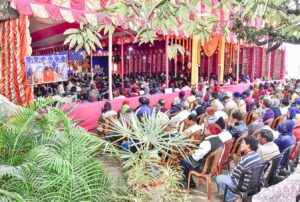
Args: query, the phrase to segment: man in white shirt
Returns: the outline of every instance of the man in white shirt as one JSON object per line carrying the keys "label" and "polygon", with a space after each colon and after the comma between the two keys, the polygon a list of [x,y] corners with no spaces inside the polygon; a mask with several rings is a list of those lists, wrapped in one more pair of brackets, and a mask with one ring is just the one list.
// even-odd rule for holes
{"label": "man in white shirt", "polygon": [[170,125],[173,127],[178,127],[180,122],[188,118],[188,116],[192,113],[189,110],[189,104],[186,102],[182,102],[181,107],[182,110],[177,114],[173,117],[172,117],[170,121]]}
{"label": "man in white shirt", "polygon": [[70,89],[75,85],[71,82],[73,81],[69,81],[67,86],[66,89],[68,91],[72,90]]}
{"label": "man in white shirt", "polygon": [[194,102],[196,100],[196,96],[194,95],[196,95],[196,91],[194,90],[193,91],[192,89],[191,94],[187,99],[187,102],[190,103]]}
{"label": "man in white shirt", "polygon": [[281,102],[280,109],[282,115],[285,116],[287,114],[289,106],[289,100],[285,99],[284,98]]}
{"label": "man in white shirt", "polygon": [[[205,135],[206,137],[204,141],[200,144],[198,149],[195,150],[189,158],[188,160],[181,160],[180,163],[181,168],[182,166],[183,172],[183,177],[184,175],[183,184],[186,189],[187,188],[187,184],[188,174],[190,170],[195,170],[199,172],[202,170],[205,164],[207,157],[213,152],[224,145],[222,141],[218,136],[218,135],[221,131],[221,127],[214,123],[208,125],[207,129],[205,131]],[[195,183],[191,177],[190,185],[191,189],[195,187]],[[209,167],[207,172],[210,172],[211,167]]]}
{"label": "man in white shirt", "polygon": [[261,154],[261,157],[263,161],[267,161],[280,153],[278,146],[273,142],[274,138],[273,137],[272,131],[271,131],[267,129],[262,129],[259,133],[257,138],[259,142],[258,152]]}
{"label": "man in white shirt", "polygon": [[59,82],[58,87],[58,94],[61,95],[65,93],[64,87],[62,82]]}
{"label": "man in white shirt", "polygon": [[211,107],[213,107],[217,110],[215,111],[220,111],[224,110],[224,106],[220,101],[218,98],[218,96],[219,98],[218,93],[214,92],[211,94],[213,100],[211,102]]}

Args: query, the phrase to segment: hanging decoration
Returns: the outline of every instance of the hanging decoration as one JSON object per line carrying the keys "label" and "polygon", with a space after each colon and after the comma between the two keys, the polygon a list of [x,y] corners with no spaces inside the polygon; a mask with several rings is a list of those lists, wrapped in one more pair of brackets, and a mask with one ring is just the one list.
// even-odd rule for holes
{"label": "hanging decoration", "polygon": [[[184,52],[182,55],[182,71],[186,70],[185,69],[185,64],[184,66],[185,60],[185,53],[186,49],[184,49]],[[182,42],[183,40],[182,44],[183,48],[185,48],[185,40],[183,37]]]}
{"label": "hanging decoration", "polygon": [[211,40],[207,41],[206,40],[203,46],[204,54],[205,52],[206,56],[210,57],[214,54],[217,49],[219,44],[220,38],[219,36],[212,36]]}
{"label": "hanging decoration", "polygon": [[0,42],[2,48],[0,52],[1,85],[0,92],[11,101],[19,105],[29,104],[29,103],[32,98],[32,87],[26,84],[25,57],[31,55],[31,46],[30,48],[31,39],[29,31],[29,21],[27,16],[21,15],[20,18],[0,23],[0,26],[4,28],[0,32]]}

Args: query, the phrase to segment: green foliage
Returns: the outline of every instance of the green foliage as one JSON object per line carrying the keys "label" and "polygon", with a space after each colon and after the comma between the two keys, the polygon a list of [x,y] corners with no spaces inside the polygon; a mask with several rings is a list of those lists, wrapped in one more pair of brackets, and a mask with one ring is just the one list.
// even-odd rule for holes
{"label": "green foliage", "polygon": [[[137,201],[179,201],[183,200],[183,196],[178,193],[178,189],[182,180],[181,170],[170,165],[166,166],[162,165],[158,154],[169,155],[167,151],[178,151],[183,157],[187,157],[185,150],[187,148],[193,148],[194,146],[190,140],[185,135],[181,134],[172,135],[165,131],[170,121],[161,113],[153,113],[151,117],[144,117],[142,122],[133,114],[130,115],[130,121],[126,121],[122,118],[112,120],[111,123],[113,126],[110,132],[115,135],[111,136],[117,140],[111,144],[115,147],[106,149],[106,151],[118,156],[122,159],[125,159],[123,166],[128,183],[136,192]],[[125,151],[120,148],[119,141],[126,140],[133,142],[132,147],[135,147],[137,151],[133,153],[130,151]],[[157,186],[152,185],[156,182],[163,182]]]}
{"label": "green foliage", "polygon": [[[204,1],[196,0],[190,1],[180,0],[178,5],[174,1],[166,0],[127,0],[125,1],[115,1],[111,4],[110,0],[101,10],[101,15],[106,16],[111,20],[111,23],[104,24],[90,23],[83,17],[79,32],[72,29],[66,31],[65,34],[70,36],[65,39],[65,44],[69,44],[71,48],[76,46],[76,51],[83,47],[89,52],[95,50],[96,46],[101,47],[99,40],[101,37],[99,34],[101,30],[106,36],[107,32],[112,33],[117,29],[120,30],[120,21],[125,26],[135,33],[124,30],[123,31],[127,32],[135,38],[135,42],[144,43],[152,43],[157,39],[158,33],[165,36],[172,32],[177,36],[179,36],[179,31],[184,32],[186,38],[196,35],[204,42],[204,39],[209,37],[214,24],[219,21],[219,17],[209,11],[200,15],[199,10],[201,6],[201,2],[205,4],[208,9],[212,9],[211,1]],[[222,7],[225,15],[228,13],[230,5],[236,4],[236,0],[222,0],[214,7]],[[226,22],[224,26],[217,28],[220,30],[226,27]]]}
{"label": "green foliage", "polygon": [[29,108],[22,108],[18,109],[14,116],[8,119],[1,113],[0,120],[6,119],[6,122],[2,121],[0,125],[0,196],[1,200],[30,201],[118,201],[118,196],[126,198],[130,192],[124,182],[119,180],[117,186],[104,172],[97,159],[103,146],[103,141],[89,134],[83,129],[75,125],[55,104],[58,100],[46,99],[41,99],[31,104]]}

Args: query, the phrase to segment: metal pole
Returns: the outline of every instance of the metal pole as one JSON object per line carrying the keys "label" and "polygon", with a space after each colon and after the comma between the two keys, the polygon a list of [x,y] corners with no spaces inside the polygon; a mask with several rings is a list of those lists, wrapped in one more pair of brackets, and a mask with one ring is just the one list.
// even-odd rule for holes
{"label": "metal pole", "polygon": [[108,60],[109,64],[109,99],[111,100],[113,99],[112,90],[112,71],[113,67],[112,54],[112,35],[110,32],[109,37],[109,62]]}
{"label": "metal pole", "polygon": [[122,84],[122,88],[124,88],[124,36],[121,40],[121,76]]}
{"label": "metal pole", "polygon": [[239,64],[240,66],[239,62],[240,58],[239,60],[240,56],[240,44],[238,41],[237,55],[237,63],[236,78],[236,82],[238,85],[239,75]]}
{"label": "metal pole", "polygon": [[91,85],[92,85],[94,77],[93,79],[94,72],[93,69],[93,51],[92,49],[90,57],[91,59],[91,77],[92,75],[91,81]]}
{"label": "metal pole", "polygon": [[166,36],[165,43],[165,52],[166,56],[165,56],[166,72],[166,86],[168,89],[169,81],[169,66],[168,51],[168,44],[169,38],[170,37]]}

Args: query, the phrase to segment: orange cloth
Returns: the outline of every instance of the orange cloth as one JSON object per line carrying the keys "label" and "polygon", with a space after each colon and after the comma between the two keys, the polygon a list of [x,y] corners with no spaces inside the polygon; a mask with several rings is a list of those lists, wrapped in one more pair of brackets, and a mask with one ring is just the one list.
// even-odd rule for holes
{"label": "orange cloth", "polygon": [[206,55],[206,56],[210,57],[214,54],[218,47],[219,43],[219,42],[221,38],[220,36],[212,36],[212,39],[208,41],[205,41],[204,46],[203,44],[203,49]]}

